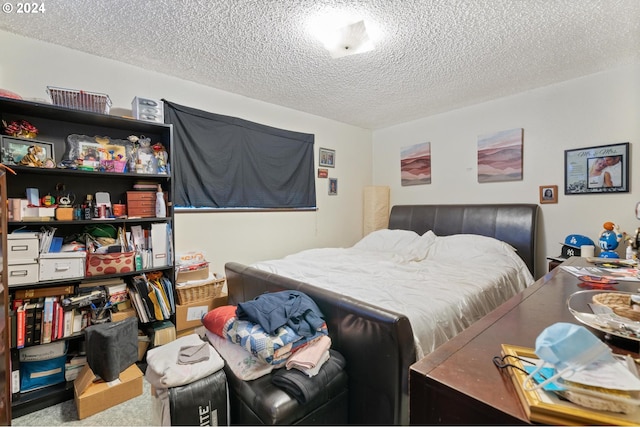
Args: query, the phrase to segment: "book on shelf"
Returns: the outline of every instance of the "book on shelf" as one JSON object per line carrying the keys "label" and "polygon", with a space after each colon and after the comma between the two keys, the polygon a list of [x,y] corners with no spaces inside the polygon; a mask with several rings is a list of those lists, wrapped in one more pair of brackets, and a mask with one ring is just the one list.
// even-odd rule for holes
{"label": "book on shelf", "polygon": [[130,287],[128,290],[130,299],[137,313],[138,317],[142,323],[147,323],[150,321],[148,313],[148,310],[144,301],[140,295],[135,287]]}
{"label": "book on shelf", "polygon": [[73,308],[71,311],[73,312],[72,319],[72,333],[82,332],[83,326],[84,315],[83,311],[79,309]]}
{"label": "book on shelf", "polygon": [[42,334],[41,343],[43,344],[50,343],[52,340],[53,314],[54,308],[54,303],[57,298],[52,296],[53,297],[46,297],[44,303]]}
{"label": "book on shelf", "polygon": [[56,328],[55,339],[59,339],[63,338],[64,334],[64,310],[62,304],[58,301],[56,301],[56,306],[55,304],[56,312]]}
{"label": "book on shelf", "polygon": [[17,345],[17,317],[16,310],[10,310],[9,313],[9,319],[11,327],[10,332],[11,335],[10,340],[10,344],[11,348],[15,348]]}
{"label": "book on shelf", "polygon": [[125,282],[122,278],[115,277],[117,278],[108,278],[89,280],[81,281],[78,286],[80,288],[90,288],[104,286],[119,285]]}
{"label": "book on shelf", "polygon": [[43,309],[44,305],[44,298],[42,298],[37,301],[36,305],[34,325],[34,337],[33,344],[41,344],[42,328]]}
{"label": "book on shelf", "polygon": [[38,288],[23,289],[19,289],[15,291],[14,298],[21,299],[37,298],[46,297],[68,295],[73,295],[75,292],[75,285],[67,285],[65,286],[61,286]]}
{"label": "book on shelf", "polygon": [[25,331],[26,327],[25,323],[26,319],[26,304],[22,304],[16,308],[16,314],[17,320],[16,331],[16,348],[23,348],[25,345]]}
{"label": "book on shelf", "polygon": [[74,314],[75,310],[73,309],[68,309],[64,311],[63,318],[63,332],[62,336],[64,337],[68,337],[73,334],[73,330]]}
{"label": "book on shelf", "polygon": [[26,304],[25,313],[25,346],[29,346],[34,344],[35,322],[35,314],[37,306],[37,302],[33,301]]}
{"label": "book on shelf", "polygon": [[577,277],[588,276],[594,276],[615,281],[631,281],[640,282],[639,271],[637,268],[627,267],[608,268],[596,266],[576,267],[578,266],[560,266],[560,268]]}
{"label": "book on shelf", "polygon": [[142,322],[147,323],[156,319],[156,317],[153,302],[150,296],[150,290],[145,275],[139,275],[133,277],[129,286],[129,290],[133,289],[133,292],[130,292],[131,299]]}
{"label": "book on shelf", "polygon": [[20,363],[19,352],[15,351],[12,351],[10,360],[11,368],[11,386],[12,400],[17,400],[20,394]]}

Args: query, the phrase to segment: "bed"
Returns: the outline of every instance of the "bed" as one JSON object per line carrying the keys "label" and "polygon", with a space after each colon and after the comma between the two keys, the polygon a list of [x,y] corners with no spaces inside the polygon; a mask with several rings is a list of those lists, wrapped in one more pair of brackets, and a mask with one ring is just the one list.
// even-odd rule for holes
{"label": "bed", "polygon": [[[334,248],[312,249],[277,260],[265,261],[250,266],[227,262],[225,267],[229,294],[229,305],[252,299],[264,292],[297,289],[309,295],[325,314],[332,347],[345,356],[349,378],[349,421],[355,424],[408,424],[408,372],[411,364],[532,283],[535,263],[535,243],[538,206],[529,204],[504,204],[500,205],[396,205],[391,210],[388,230],[371,233],[351,248]],[[469,267],[477,276],[472,280],[460,272]],[[339,260],[342,267],[332,267]]]}

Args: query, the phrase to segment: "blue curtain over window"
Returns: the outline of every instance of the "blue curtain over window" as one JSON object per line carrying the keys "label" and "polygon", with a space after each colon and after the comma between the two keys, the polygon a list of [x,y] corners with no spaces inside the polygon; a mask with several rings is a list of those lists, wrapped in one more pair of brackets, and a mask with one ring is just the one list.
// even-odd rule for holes
{"label": "blue curtain over window", "polygon": [[172,172],[175,182],[174,202],[176,207],[211,208],[316,208],[314,165],[314,135],[279,129],[237,118],[203,111],[164,100],[165,109],[165,122],[173,125],[173,159]]}

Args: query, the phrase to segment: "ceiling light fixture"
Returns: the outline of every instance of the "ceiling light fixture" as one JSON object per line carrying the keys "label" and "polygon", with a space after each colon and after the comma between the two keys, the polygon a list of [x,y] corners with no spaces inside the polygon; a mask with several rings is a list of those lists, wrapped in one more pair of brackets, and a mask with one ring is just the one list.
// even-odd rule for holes
{"label": "ceiling light fixture", "polygon": [[316,27],[315,32],[316,36],[323,44],[333,58],[337,58],[362,53],[373,50],[375,47],[363,20],[337,28],[329,28],[329,26],[320,27]]}

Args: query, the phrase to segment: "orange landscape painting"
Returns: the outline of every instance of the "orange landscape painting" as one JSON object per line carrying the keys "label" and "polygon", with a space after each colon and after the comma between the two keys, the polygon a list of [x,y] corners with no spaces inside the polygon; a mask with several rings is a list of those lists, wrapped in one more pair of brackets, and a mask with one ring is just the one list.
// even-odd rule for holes
{"label": "orange landscape painting", "polygon": [[401,149],[401,185],[406,186],[427,184],[431,184],[431,165],[430,142],[412,145]]}
{"label": "orange landscape painting", "polygon": [[478,138],[478,183],[522,180],[522,154],[523,132],[523,128],[518,128],[480,136]]}

